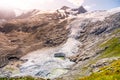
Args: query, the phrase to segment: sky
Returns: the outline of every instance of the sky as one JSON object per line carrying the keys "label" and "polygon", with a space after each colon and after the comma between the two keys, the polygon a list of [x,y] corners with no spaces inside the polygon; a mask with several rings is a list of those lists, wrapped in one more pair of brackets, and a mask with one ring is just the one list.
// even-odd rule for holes
{"label": "sky", "polygon": [[82,5],[88,10],[105,10],[117,7],[120,7],[120,0],[0,0],[0,7],[11,8],[15,8],[27,10],[31,9],[35,9],[48,10],[58,9],[63,6],[67,6],[71,7],[76,8],[81,5]]}
{"label": "sky", "polygon": [[120,7],[120,0],[85,0],[83,4],[84,5],[90,9],[91,10],[107,10],[113,8]]}

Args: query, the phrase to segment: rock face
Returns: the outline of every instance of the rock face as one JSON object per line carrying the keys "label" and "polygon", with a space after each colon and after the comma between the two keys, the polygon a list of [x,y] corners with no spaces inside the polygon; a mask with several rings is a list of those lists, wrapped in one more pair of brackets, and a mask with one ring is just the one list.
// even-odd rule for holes
{"label": "rock face", "polygon": [[78,8],[72,8],[65,6],[61,7],[63,8],[57,10],[57,13],[64,18],[65,18],[72,15],[72,16],[74,15],[83,14],[81,13],[86,13],[88,11],[82,6],[81,6]]}
{"label": "rock face", "polygon": [[76,14],[79,14],[87,12],[87,10],[82,6],[78,7],[80,8],[72,9],[72,11],[76,11]]}
{"label": "rock face", "polygon": [[65,10],[70,9],[70,7],[66,6],[64,6],[60,9]]}
{"label": "rock face", "polygon": [[[110,63],[106,61],[109,61],[119,59],[120,56],[118,55],[119,51],[120,36],[120,10],[119,8],[106,11],[98,11],[83,13],[87,11],[82,7],[78,8],[80,9],[75,9],[76,12],[76,10],[80,13],[82,12],[83,14],[71,15],[70,17],[68,16],[63,17],[61,16],[61,12],[56,12],[48,13],[50,12],[44,13],[36,14],[25,18],[12,20],[1,24],[0,27],[0,67],[5,67],[3,68],[2,68],[4,73],[6,74],[6,65],[11,66],[12,65],[8,62],[14,61],[18,63],[18,61],[22,61],[23,62],[19,66],[15,66],[15,68],[17,68],[19,73],[14,73],[14,71],[12,71],[8,70],[11,72],[10,76],[15,76],[28,75],[54,79],[52,78],[60,77],[61,80],[74,80],[77,76],[82,77],[80,76],[85,76],[91,74],[91,72],[97,69],[102,66],[108,65]],[[109,51],[113,48],[118,51]],[[64,56],[64,59],[59,58]],[[111,57],[115,56],[115,58]]]}
{"label": "rock face", "polygon": [[78,14],[87,12],[87,10],[82,6],[81,5],[78,9]]}

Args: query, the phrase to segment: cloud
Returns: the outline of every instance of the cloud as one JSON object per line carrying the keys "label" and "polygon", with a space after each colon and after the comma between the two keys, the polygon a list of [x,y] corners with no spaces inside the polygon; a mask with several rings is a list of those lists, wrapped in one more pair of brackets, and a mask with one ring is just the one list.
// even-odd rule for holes
{"label": "cloud", "polygon": [[88,10],[90,10],[90,9],[95,7],[96,5],[97,4],[92,4],[90,5],[85,5],[84,8]]}
{"label": "cloud", "polygon": [[81,6],[84,2],[84,0],[67,0],[71,3],[72,3],[77,6]]}
{"label": "cloud", "polygon": [[24,9],[30,9],[37,8],[41,7],[41,4],[43,6],[51,3],[55,1],[53,0],[1,0],[0,3],[0,7],[3,6],[1,7],[6,7],[10,8],[10,7]]}
{"label": "cloud", "polygon": [[59,8],[64,5],[69,5],[67,6],[71,5],[70,6],[72,5],[69,3],[75,4],[71,6],[77,5],[75,6],[81,6],[84,2],[84,0],[1,0],[0,3],[0,7],[12,8],[19,9],[27,10],[34,9],[49,10],[55,9]]}
{"label": "cloud", "polygon": [[92,6],[89,6],[88,5],[84,6],[85,9],[90,10]]}
{"label": "cloud", "polygon": [[46,7],[46,5],[49,5],[55,1],[53,0],[23,0],[27,2],[25,3],[29,6],[27,7],[26,8],[30,9],[35,8],[39,9],[38,8]]}

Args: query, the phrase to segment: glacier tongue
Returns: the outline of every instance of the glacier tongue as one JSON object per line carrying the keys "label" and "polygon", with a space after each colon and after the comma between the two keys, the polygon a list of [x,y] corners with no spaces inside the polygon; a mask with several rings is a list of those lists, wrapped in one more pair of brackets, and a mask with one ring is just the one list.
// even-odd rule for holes
{"label": "glacier tongue", "polygon": [[[79,49],[79,47],[81,44],[77,39],[77,37],[79,37],[81,29],[80,28],[80,24],[82,24],[78,22],[77,24],[74,22],[69,25],[68,24],[69,31],[70,29],[70,34],[68,35],[68,39],[65,44],[59,46],[54,48],[46,48],[42,49],[32,52],[27,55],[21,58],[24,60],[28,60],[28,61],[22,64],[21,65],[20,70],[20,74],[16,74],[12,76],[15,76],[28,75],[40,77],[47,78],[54,78],[66,73],[73,64],[75,64],[75,63],[70,61],[68,58],[69,57],[70,57],[77,54],[77,53]],[[58,55],[58,57],[55,57],[55,54],[64,54],[64,55],[62,58],[61,55]]]}
{"label": "glacier tongue", "polygon": [[[57,48],[52,48],[48,49],[42,49],[31,53],[23,57],[23,59],[28,59],[28,61],[26,63],[22,64],[21,69],[20,67],[21,75],[23,74],[26,75],[37,76],[47,78],[53,78],[57,77],[62,74],[67,72],[67,68],[70,68],[68,67],[74,64],[74,63],[69,61],[69,59],[66,59],[56,58],[53,56],[57,49],[58,51],[58,48]],[[15,74],[14,76],[16,76]],[[56,73],[58,74],[55,74]]]}

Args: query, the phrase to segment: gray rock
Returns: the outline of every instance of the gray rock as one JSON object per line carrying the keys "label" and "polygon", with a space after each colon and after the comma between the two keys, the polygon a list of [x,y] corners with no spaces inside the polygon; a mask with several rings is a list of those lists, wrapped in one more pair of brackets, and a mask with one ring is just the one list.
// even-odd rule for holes
{"label": "gray rock", "polygon": [[95,72],[99,71],[99,68],[109,65],[112,61],[117,60],[120,58],[114,57],[112,58],[107,58],[101,59],[94,64],[90,66],[92,67],[90,68],[93,68],[93,72]]}
{"label": "gray rock", "polygon": [[42,70],[44,71],[40,71],[36,74],[34,75],[36,76],[45,77],[49,75],[51,73],[46,70]]}
{"label": "gray rock", "polygon": [[5,77],[9,78],[10,77],[12,73],[8,71],[6,71],[0,70],[0,77]]}

